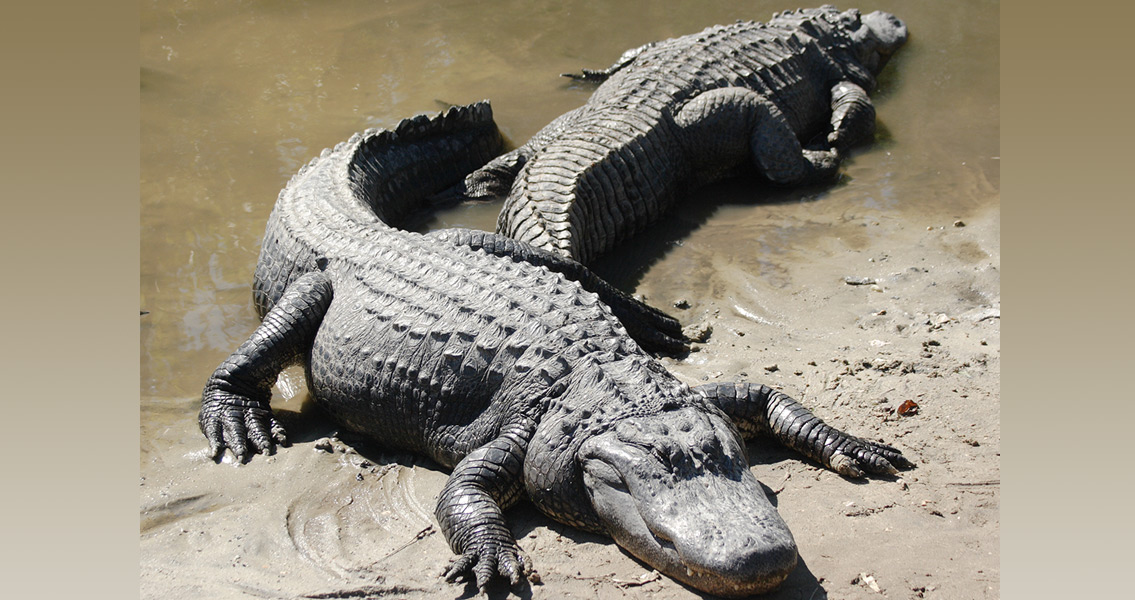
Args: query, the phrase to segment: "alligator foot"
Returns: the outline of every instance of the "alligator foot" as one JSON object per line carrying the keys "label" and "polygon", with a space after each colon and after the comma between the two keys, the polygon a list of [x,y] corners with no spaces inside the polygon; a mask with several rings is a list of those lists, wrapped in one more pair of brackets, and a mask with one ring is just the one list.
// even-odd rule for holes
{"label": "alligator foot", "polygon": [[843,475],[856,478],[861,477],[866,473],[886,475],[897,475],[900,468],[910,468],[914,466],[898,449],[881,443],[861,439],[836,429],[832,427],[831,436],[831,443],[842,447],[832,457],[830,461],[832,469]]}
{"label": "alligator foot", "polygon": [[516,543],[511,540],[485,540],[469,548],[460,556],[453,558],[444,573],[445,580],[449,583],[470,580],[471,575],[478,588],[483,592],[494,577],[499,575],[507,579],[513,587],[519,586],[530,570],[528,562]]}
{"label": "alligator foot", "polygon": [[221,392],[217,392],[204,400],[199,419],[200,426],[209,442],[208,456],[216,462],[222,458],[226,447],[232,450],[238,462],[245,462],[251,451],[267,455],[274,454],[276,445],[287,446],[288,442],[285,430],[272,413],[271,409],[264,403]]}
{"label": "alligator foot", "polygon": [[442,531],[457,557],[449,566],[444,575],[447,582],[466,580],[472,575],[481,591],[499,574],[516,587],[526,575],[527,562],[507,525],[502,510],[519,499],[523,491],[523,464],[528,442],[535,429],[535,422],[520,417],[516,422],[504,426],[498,438],[470,453],[458,463],[440,494],[435,514]]}
{"label": "alligator foot", "polygon": [[223,456],[225,448],[230,448],[239,462],[244,462],[252,453],[272,454],[276,444],[287,445],[287,438],[283,426],[276,420],[270,408],[271,387],[282,369],[302,359],[331,301],[331,283],[321,271],[303,275],[289,285],[279,301],[264,317],[260,325],[246,341],[214,371],[204,389],[198,423],[209,442],[209,455],[216,461]]}

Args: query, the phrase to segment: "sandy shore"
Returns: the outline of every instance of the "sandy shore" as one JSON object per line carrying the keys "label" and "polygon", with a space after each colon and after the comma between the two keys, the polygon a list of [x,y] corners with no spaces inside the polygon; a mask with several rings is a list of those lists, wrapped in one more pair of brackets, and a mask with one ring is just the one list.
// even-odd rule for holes
{"label": "sandy shore", "polygon": [[[852,481],[826,471],[770,443],[749,444],[753,473],[768,488],[799,543],[801,564],[774,598],[999,598],[1000,423],[999,211],[996,205],[962,216],[879,218],[879,212],[858,217],[840,209],[838,197],[826,202],[723,207],[690,234],[679,251],[665,253],[642,277],[637,291],[689,324],[711,324],[713,335],[686,358],[662,361],[687,382],[742,380],[767,382],[802,400],[823,418],[848,432],[894,444],[919,465],[895,480]],[[203,458],[204,438],[184,424],[171,447],[153,453],[141,478],[141,598],[272,598],[469,597],[474,588],[446,584],[437,577],[452,556],[432,517],[433,505],[447,475],[429,462],[335,434],[335,428],[307,406],[305,392],[284,380],[274,404],[289,426],[295,445],[244,465],[216,465]],[[539,582],[519,592],[521,598],[692,598],[700,594],[650,570],[607,540],[558,525],[524,504],[508,512],[512,529],[537,570]],[[731,211],[744,211],[767,226],[791,230],[796,222],[816,231],[814,240],[802,235],[776,256],[744,257],[721,249],[740,225]],[[900,417],[898,407],[909,399],[918,410]],[[502,586],[489,595],[503,598],[509,592]]]}

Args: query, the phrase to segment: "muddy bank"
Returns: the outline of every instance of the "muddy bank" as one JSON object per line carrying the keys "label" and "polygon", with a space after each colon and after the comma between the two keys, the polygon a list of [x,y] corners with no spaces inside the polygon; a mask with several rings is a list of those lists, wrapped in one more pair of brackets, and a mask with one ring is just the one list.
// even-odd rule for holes
{"label": "muddy bank", "polygon": [[[999,580],[999,253],[996,209],[931,226],[850,224],[839,218],[826,222],[836,231],[851,227],[890,227],[879,240],[848,252],[839,236],[818,245],[822,260],[783,265],[783,281],[770,282],[729,264],[743,260],[734,256],[700,283],[716,293],[694,297],[684,289],[644,283],[647,298],[661,305],[687,299],[689,309],[670,308],[686,322],[712,324],[711,338],[686,359],[663,361],[689,383],[740,379],[766,382],[798,397],[834,425],[868,438],[889,440],[919,464],[896,481],[857,482],[841,478],[768,443],[751,444],[750,457],[756,477],[771,490],[801,549],[801,565],[774,598],[829,597],[886,597],[997,597]],[[451,555],[432,518],[433,504],[447,475],[427,461],[385,451],[362,440],[334,438],[334,426],[304,408],[303,393],[277,400],[297,441],[292,447],[242,466],[212,464],[203,458],[199,433],[186,431],[176,452],[142,470],[142,597],[319,597],[350,593],[407,597],[457,597],[472,590],[444,584],[437,576]],[[694,592],[652,572],[607,541],[551,522],[526,505],[510,511],[512,530],[535,563],[542,584],[531,587],[532,597],[698,597]],[[909,400],[918,406],[902,417],[899,407]]]}
{"label": "muddy bank", "polygon": [[[330,2],[300,10],[189,2],[172,11],[144,6],[142,12],[142,321],[140,511],[142,598],[463,597],[472,589],[443,583],[437,576],[452,556],[431,515],[446,474],[426,461],[343,436],[308,404],[299,373],[291,371],[273,399],[295,444],[242,466],[207,462],[195,419],[204,378],[255,328],[249,285],[265,220],[280,186],[310,157],[359,130],[452,103],[492,97],[501,128],[519,142],[558,114],[581,103],[590,90],[554,77],[582,66],[603,67],[627,47],[738,18],[764,18],[787,4],[714,2],[661,15],[648,2],[619,11],[572,2],[536,15],[522,2],[490,14],[475,7],[389,7],[372,3]],[[997,7],[975,2],[923,6],[880,2],[866,7],[897,11],[911,27],[912,42],[891,64],[876,96],[881,123],[875,144],[855,150],[837,185],[788,191],[739,180],[700,190],[654,228],[596,267],[605,277],[694,326],[713,329],[707,341],[684,359],[663,362],[688,383],[745,379],[779,387],[843,430],[896,444],[919,465],[897,480],[849,481],[766,443],[749,446],[753,472],[772,492],[801,549],[801,565],[774,598],[999,598],[1000,407],[1000,197],[997,65]],[[521,598],[698,597],[696,593],[645,568],[608,540],[565,528],[523,504],[509,512],[511,527],[541,577]],[[448,211],[428,226],[490,227],[500,206],[482,205]],[[898,412],[910,400],[918,409]]]}

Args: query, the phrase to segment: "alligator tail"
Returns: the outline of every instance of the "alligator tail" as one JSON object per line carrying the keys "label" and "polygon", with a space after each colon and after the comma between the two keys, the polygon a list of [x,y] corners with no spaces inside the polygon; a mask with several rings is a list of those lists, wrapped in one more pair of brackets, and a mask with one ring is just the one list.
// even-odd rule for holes
{"label": "alligator tail", "polygon": [[267,224],[253,283],[254,302],[261,317],[278,301],[289,284],[309,272],[320,269],[322,263],[344,244],[344,238],[371,235],[377,230],[402,227],[411,218],[432,208],[428,197],[453,186],[500,153],[504,142],[493,120],[491,106],[487,100],[464,106],[455,106],[435,116],[419,115],[402,121],[392,129],[371,129],[354,135],[348,140],[324,151],[299,171],[281,192]]}
{"label": "alligator tail", "polygon": [[370,130],[346,142],[357,146],[350,161],[348,175],[355,196],[366,202],[380,220],[393,227],[401,227],[407,218],[433,207],[432,197],[462,181],[469,174],[500,154],[504,141],[494,122],[490,104],[487,100],[465,106],[455,106],[436,116],[419,115],[402,121],[392,130]]}

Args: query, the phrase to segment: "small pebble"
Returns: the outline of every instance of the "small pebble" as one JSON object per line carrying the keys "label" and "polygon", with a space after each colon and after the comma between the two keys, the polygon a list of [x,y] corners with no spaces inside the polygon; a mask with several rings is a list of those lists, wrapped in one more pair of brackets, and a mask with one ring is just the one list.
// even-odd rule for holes
{"label": "small pebble", "polygon": [[703,343],[709,340],[713,330],[712,325],[706,322],[687,326],[683,328],[682,332],[685,337],[692,342]]}

